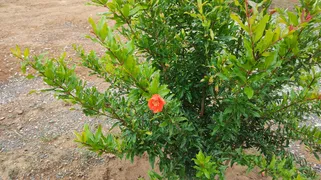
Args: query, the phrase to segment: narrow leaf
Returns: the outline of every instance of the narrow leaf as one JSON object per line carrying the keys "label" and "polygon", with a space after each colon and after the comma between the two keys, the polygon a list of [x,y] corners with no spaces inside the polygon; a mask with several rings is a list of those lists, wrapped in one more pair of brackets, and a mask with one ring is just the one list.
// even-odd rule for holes
{"label": "narrow leaf", "polygon": [[254,90],[250,87],[245,87],[244,90],[244,92],[248,97],[250,100],[252,98],[254,94]]}

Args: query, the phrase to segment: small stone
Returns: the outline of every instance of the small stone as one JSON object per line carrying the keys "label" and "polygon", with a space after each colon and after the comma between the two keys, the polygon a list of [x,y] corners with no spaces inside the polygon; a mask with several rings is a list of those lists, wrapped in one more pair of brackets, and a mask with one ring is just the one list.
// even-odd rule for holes
{"label": "small stone", "polygon": [[78,172],[77,175],[77,177],[83,177],[84,175],[84,173],[82,172]]}
{"label": "small stone", "polygon": [[0,121],[4,120],[6,118],[4,117],[0,117]]}
{"label": "small stone", "polygon": [[17,128],[19,130],[21,130],[23,128],[20,124]]}
{"label": "small stone", "polygon": [[64,176],[60,171],[56,176],[57,179],[62,179]]}
{"label": "small stone", "polygon": [[17,110],[18,115],[22,115],[23,114],[23,110]]}
{"label": "small stone", "polygon": [[107,157],[112,159],[113,158],[117,157],[113,154],[107,154]]}
{"label": "small stone", "polygon": [[8,118],[12,118],[12,119],[16,118],[16,115],[14,114],[10,114],[9,113]]}

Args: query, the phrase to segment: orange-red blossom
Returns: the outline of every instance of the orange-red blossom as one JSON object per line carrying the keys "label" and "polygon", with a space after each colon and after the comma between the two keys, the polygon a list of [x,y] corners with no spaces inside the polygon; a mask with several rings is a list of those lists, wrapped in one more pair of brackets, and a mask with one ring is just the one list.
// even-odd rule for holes
{"label": "orange-red blossom", "polygon": [[148,104],[149,109],[153,111],[153,113],[158,113],[162,111],[163,109],[163,107],[166,103],[164,99],[158,94],[155,94],[149,99]]}

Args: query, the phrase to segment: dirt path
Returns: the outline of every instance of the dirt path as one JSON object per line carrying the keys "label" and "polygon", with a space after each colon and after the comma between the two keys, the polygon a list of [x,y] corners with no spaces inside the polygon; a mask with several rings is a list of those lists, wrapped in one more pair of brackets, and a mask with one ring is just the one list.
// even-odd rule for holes
{"label": "dirt path", "polygon": [[[31,47],[36,54],[46,51],[53,55],[57,55],[66,50],[72,59],[75,55],[71,47],[72,43],[81,44],[87,49],[100,49],[84,37],[89,31],[87,20],[90,15],[97,19],[96,13],[104,11],[104,9],[84,5],[85,0],[0,0],[0,118],[0,180],[13,179],[95,179],[135,180],[140,177],[145,177],[147,170],[150,168],[146,157],[137,158],[134,164],[116,159],[111,154],[100,157],[86,150],[78,148],[73,141],[73,131],[82,129],[84,123],[89,123],[92,127],[102,124],[107,130],[111,123],[106,119],[85,117],[80,111],[70,111],[71,105],[56,100],[51,93],[39,93],[27,94],[32,90],[39,90],[46,87],[39,78],[29,81],[20,76],[19,62],[10,55],[10,49],[17,44],[23,47]],[[257,174],[245,175],[245,168],[235,167],[227,174],[228,179],[263,179]],[[91,77],[92,83],[99,85],[100,81]]]}

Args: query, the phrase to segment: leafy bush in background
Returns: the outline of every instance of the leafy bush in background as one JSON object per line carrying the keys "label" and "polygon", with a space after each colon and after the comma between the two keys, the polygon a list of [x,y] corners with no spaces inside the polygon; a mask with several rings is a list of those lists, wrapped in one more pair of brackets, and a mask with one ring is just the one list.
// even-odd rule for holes
{"label": "leafy bush in background", "polygon": [[[93,51],[87,53],[79,46],[74,47],[82,59],[82,65],[90,69],[98,77],[111,84],[103,93],[92,87],[87,87],[85,81],[77,77],[74,67],[70,68],[64,56],[57,59],[51,59],[40,56],[30,56],[27,48],[23,54],[19,48],[12,50],[15,56],[22,59],[22,70],[26,72],[26,67],[33,67],[59,98],[81,105],[85,114],[104,116],[117,120],[113,127],[119,127],[121,134],[103,134],[101,126],[94,132],[86,125],[82,133],[76,133],[76,141],[98,153],[110,153],[133,160],[134,156],[140,156],[147,153],[152,167],[156,161],[161,173],[149,172],[151,179],[186,179],[196,177],[200,179],[224,178],[225,168],[236,163],[253,168],[258,167],[266,174],[274,178],[293,179],[317,178],[315,173],[304,160],[287,151],[290,141],[299,141],[304,143],[317,158],[321,148],[321,130],[299,124],[312,113],[320,115],[321,111],[320,77],[321,35],[321,2],[317,0],[305,0],[293,11],[281,9],[270,9],[271,0],[247,1],[203,0],[92,0],[92,4],[106,7],[107,12],[102,14],[99,22],[89,19],[92,29],[91,40],[106,49],[102,55]],[[258,153],[250,153],[245,149],[256,149]],[[109,26],[108,21],[114,21],[115,25]]]}

